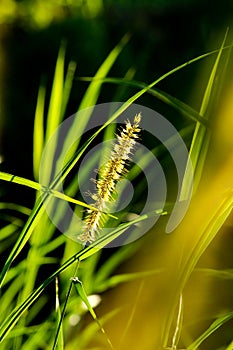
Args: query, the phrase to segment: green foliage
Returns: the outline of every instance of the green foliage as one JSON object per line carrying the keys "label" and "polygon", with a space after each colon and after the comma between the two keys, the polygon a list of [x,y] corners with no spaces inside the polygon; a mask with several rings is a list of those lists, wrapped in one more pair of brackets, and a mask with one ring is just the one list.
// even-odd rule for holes
{"label": "green foliage", "polygon": [[[126,339],[135,314],[143,301],[141,294],[148,277],[162,276],[165,272],[165,266],[156,266],[152,269],[140,269],[140,260],[134,272],[114,274],[118,267],[135,256],[143,247],[143,240],[121,247],[103,262],[101,260],[103,248],[124,233],[126,229],[147,219],[155,214],[156,210],[137,217],[129,222],[117,224],[112,232],[100,237],[89,246],[84,247],[57,233],[55,225],[51,222],[44,208],[44,203],[53,203],[53,197],[61,199],[55,209],[58,217],[64,216],[64,201],[75,204],[77,213],[82,214],[82,208],[96,209],[74,198],[78,190],[78,182],[72,179],[66,189],[66,194],[56,190],[57,181],[64,182],[72,172],[90,144],[104,132],[104,141],[115,132],[110,123],[116,122],[119,115],[146,93],[178,111],[192,127],[196,125],[194,133],[190,139],[190,156],[194,162],[198,185],[204,168],[209,142],[206,133],[211,121],[207,117],[213,95],[213,88],[216,76],[219,71],[219,63],[226,48],[224,39],[220,49],[200,56],[182,64],[148,84],[131,80],[134,74],[128,74],[124,79],[106,77],[128,41],[130,35],[126,35],[110,53],[93,78],[84,78],[90,82],[77,111],[97,104],[104,83],[131,86],[139,90],[130,96],[119,109],[112,114],[110,119],[93,133],[83,144],[78,142],[70,150],[59,176],[46,188],[37,182],[39,178],[39,165],[46,142],[63,120],[71,91],[76,66],[74,62],[70,63],[65,74],[65,45],[61,45],[56,63],[47,116],[45,110],[46,90],[43,85],[39,89],[34,123],[33,160],[35,181],[1,172],[0,180],[28,187],[38,192],[33,210],[15,204],[1,203],[0,210],[10,212],[3,217],[6,223],[0,232],[0,239],[4,242],[7,255],[0,274],[1,292],[0,337],[1,349],[56,349],[88,349],[108,345],[115,348],[107,329],[108,322],[114,319],[118,314],[121,304],[116,308],[109,307],[101,319],[89,300],[91,295],[103,293],[120,286],[136,282],[139,286],[133,309],[129,318],[122,338]],[[183,329],[185,305],[182,297],[199,260],[224,224],[231,212],[233,204],[232,186],[221,198],[214,210],[204,217],[204,221],[193,237],[183,239],[190,239],[192,244],[181,254],[175,277],[171,284],[171,296],[166,302],[167,311],[164,315],[164,329],[158,336],[162,339],[164,349],[178,349],[183,340]],[[201,109],[197,111],[178,99],[156,88],[155,85],[184,68],[198,61],[216,54],[216,59],[203,98]],[[233,314],[227,311],[224,315],[220,316],[198,337],[190,335],[191,340],[187,346],[188,350],[196,349],[219,328],[232,318]],[[68,133],[65,141],[68,145],[78,127],[82,133],[91,116],[91,110],[87,109],[82,120],[75,121]],[[214,277],[232,279],[232,270],[218,271],[207,269],[201,271]],[[59,143],[56,139],[46,164],[49,180],[52,172],[52,162]],[[190,190],[190,183],[187,173],[183,181],[183,198]],[[81,327],[89,311],[95,322],[90,321],[86,328]],[[134,180],[141,172],[133,166],[129,175]],[[75,330],[79,333],[72,337],[72,318],[76,317]],[[51,305],[49,312],[45,312],[45,319],[39,312],[47,305]],[[156,155],[161,156],[159,146],[152,149]],[[182,127],[179,131],[181,135],[188,133],[186,127]],[[25,225],[21,215],[28,216]],[[49,271],[41,277],[41,271]],[[84,177],[89,173],[84,168]],[[103,334],[104,340],[99,333],[99,328]],[[136,187],[143,187],[139,182]],[[60,150],[62,158],[64,150]],[[164,216],[169,212],[164,210]],[[83,301],[87,308],[83,308]],[[172,327],[175,323],[174,333]],[[147,159],[142,160],[147,163]]]}

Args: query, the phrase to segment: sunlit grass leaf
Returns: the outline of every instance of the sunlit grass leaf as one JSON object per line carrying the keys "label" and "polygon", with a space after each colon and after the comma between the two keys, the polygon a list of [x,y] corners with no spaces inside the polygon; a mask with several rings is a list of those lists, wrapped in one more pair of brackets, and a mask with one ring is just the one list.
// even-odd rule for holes
{"label": "sunlit grass leaf", "polygon": [[62,113],[61,115],[62,107],[63,96],[64,76],[64,70],[65,50],[65,46],[63,42],[62,44],[59,51],[55,69],[54,79],[53,82],[51,94],[49,107],[48,112],[46,130],[46,141],[47,141],[58,126],[60,123],[62,119]]}
{"label": "sunlit grass leaf", "polygon": [[[190,196],[191,190],[194,185],[194,193],[199,183],[205,162],[206,157],[210,139],[210,130],[205,126],[203,122],[197,121],[195,130],[190,148],[189,154],[192,164],[194,172],[194,183],[188,172],[185,174],[182,185],[180,196],[180,200],[184,200]],[[227,35],[228,30],[224,37],[223,41],[219,50],[213,67],[208,81],[202,101],[200,109],[200,115],[203,121],[209,119],[208,110],[210,110],[210,106],[214,96],[213,95],[214,85],[220,61],[223,51]]]}
{"label": "sunlit grass leaf", "polygon": [[71,61],[68,66],[68,67],[64,83],[62,100],[61,113],[61,118],[63,118],[65,114],[66,110],[69,100],[75,74],[77,64],[73,61]]}
{"label": "sunlit grass leaf", "polygon": [[44,212],[44,210],[42,202],[40,201],[34,208],[20,235],[19,235],[18,239],[7,258],[6,262],[3,266],[0,276],[0,286],[2,286],[3,281],[12,262],[20,252],[22,250],[26,243],[28,241],[33,230],[36,226],[42,216]]}
{"label": "sunlit grass leaf", "polygon": [[39,175],[39,171],[41,156],[43,151],[44,143],[44,114],[45,94],[45,90],[44,86],[40,86],[38,94],[37,103],[34,122],[33,144],[33,168],[34,176],[38,181]]}
{"label": "sunlit grass leaf", "polygon": [[223,197],[219,204],[211,214],[206,220],[204,227],[197,232],[197,236],[193,242],[192,246],[188,254],[185,254],[182,258],[182,262],[180,266],[174,287],[173,301],[170,306],[169,313],[166,319],[165,324],[163,338],[163,346],[166,347],[167,345],[170,330],[175,311],[175,300],[178,300],[179,295],[182,291],[189,278],[202,254],[207,248],[217,234],[219,230],[222,226],[230,214],[232,210],[233,204],[233,197],[231,191],[227,191]]}
{"label": "sunlit grass leaf", "polygon": [[232,350],[233,348],[233,341],[227,346],[228,347],[223,350]]}
{"label": "sunlit grass leaf", "polygon": [[7,238],[16,232],[21,228],[23,227],[23,221],[19,219],[15,218],[16,219],[12,219],[12,223],[7,225],[0,229],[0,241],[5,239]]}
{"label": "sunlit grass leaf", "polygon": [[113,349],[113,346],[103,326],[97,316],[88,299],[88,297],[84,289],[82,282],[76,277],[71,279],[73,280],[72,281],[78,294],[81,298],[93,318],[97,323],[101,331],[104,335],[111,349]]}
{"label": "sunlit grass leaf", "polygon": [[[0,172],[0,180],[2,180],[14,183],[28,187],[34,189],[43,193],[47,194],[47,193],[65,201],[80,205],[89,209],[93,210],[97,210],[96,208],[83,202],[70,197],[58,191],[51,189],[36,182],[28,179],[17,176],[11,174]],[[110,214],[109,215],[114,218],[116,217]]]}

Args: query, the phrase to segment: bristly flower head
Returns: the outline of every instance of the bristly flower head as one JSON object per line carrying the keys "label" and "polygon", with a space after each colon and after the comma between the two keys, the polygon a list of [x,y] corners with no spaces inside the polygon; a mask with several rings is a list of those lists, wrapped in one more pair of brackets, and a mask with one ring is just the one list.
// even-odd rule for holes
{"label": "bristly flower head", "polygon": [[126,125],[117,135],[117,142],[112,151],[109,159],[98,172],[98,180],[95,181],[96,185],[96,193],[91,196],[96,201],[92,204],[98,211],[88,210],[86,217],[83,231],[79,238],[84,244],[93,242],[97,238],[99,229],[100,229],[102,222],[102,212],[106,203],[110,201],[115,190],[117,183],[123,175],[127,174],[127,161],[130,161],[130,156],[139,134],[140,130],[141,130],[139,126],[141,119],[141,115],[140,113],[135,116],[133,124],[131,124],[129,120],[126,121]]}

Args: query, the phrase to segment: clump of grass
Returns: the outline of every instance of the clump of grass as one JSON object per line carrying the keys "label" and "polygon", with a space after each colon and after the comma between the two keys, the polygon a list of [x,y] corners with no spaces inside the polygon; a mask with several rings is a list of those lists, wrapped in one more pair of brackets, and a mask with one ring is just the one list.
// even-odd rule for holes
{"label": "clump of grass", "polygon": [[[133,123],[128,122],[119,136],[109,162],[100,170],[93,198],[96,202],[91,206],[74,198],[78,186],[72,181],[65,194],[57,191],[55,186],[58,179],[46,188],[38,183],[41,156],[47,140],[64,118],[75,69],[75,63],[70,63],[66,75],[64,70],[65,50],[63,45],[58,55],[47,118],[45,114],[45,101],[46,93],[43,86],[39,91],[35,119],[33,160],[35,181],[0,172],[0,179],[25,186],[37,191],[35,205],[32,210],[14,204],[2,203],[0,209],[11,211],[3,217],[6,224],[1,231],[2,251],[10,251],[0,273],[1,297],[0,333],[1,349],[18,349],[27,350],[40,348],[77,349],[90,349],[90,346],[101,348],[107,345],[116,349],[119,344],[113,341],[114,333],[106,331],[108,324],[118,325],[117,320],[121,309],[127,300],[120,299],[117,309],[110,306],[104,316],[100,318],[90,301],[90,296],[96,293],[100,294],[121,285],[128,286],[132,281],[140,285],[136,300],[126,322],[127,326],[124,335],[124,341],[120,342],[121,349],[128,349],[133,343],[135,349],[151,349],[154,344],[159,344],[161,348],[175,350],[182,346],[190,350],[198,349],[204,341],[233,317],[232,311],[214,319],[211,325],[198,336],[185,334],[185,304],[184,291],[199,259],[211,243],[230,214],[233,206],[232,187],[223,193],[221,183],[225,183],[227,176],[232,175],[231,163],[225,165],[220,174],[214,180],[209,189],[209,193],[198,192],[204,167],[208,163],[206,156],[211,138],[210,127],[211,122],[207,117],[211,102],[214,96],[216,77],[225,48],[225,38],[219,50],[202,55],[175,68],[149,84],[142,83],[126,79],[107,78],[108,73],[129,38],[126,36],[111,52],[92,79],[78,109],[84,109],[97,103],[103,82],[125,84],[139,88],[138,92],[132,95],[80,148],[78,142],[70,152],[68,161],[63,167],[59,181],[65,180],[93,140],[143,94],[148,93],[179,111],[195,126],[195,133],[188,133],[191,143],[190,156],[193,162],[198,203],[191,205],[191,213],[189,217],[173,235],[172,243],[167,245],[171,259],[171,264],[158,265],[154,268],[114,275],[116,268],[132,256],[137,256],[144,243],[140,241],[122,247],[115,252],[99,266],[102,248],[124,233],[130,227],[148,218],[149,213],[138,217],[130,222],[122,223],[105,235],[97,234],[97,226],[101,230],[99,218],[104,207],[104,202],[109,200],[119,179],[126,170],[125,166],[140,129],[140,115],[136,116]],[[199,112],[166,93],[154,88],[159,82],[190,64],[216,53],[216,58]],[[149,333],[151,337],[137,339],[130,337],[136,313],[143,309],[140,297],[147,287],[146,278],[154,278],[159,275],[171,278],[169,284],[152,286],[157,289],[167,287],[163,291],[168,298],[161,298],[160,306],[164,312],[160,321],[164,325],[155,332],[153,328]],[[56,208],[58,215],[65,215],[63,203],[68,201],[76,205],[78,210],[89,209],[86,221],[86,230],[81,240],[92,244],[84,247],[56,233],[56,227],[50,222],[43,203],[52,202],[54,197],[60,198],[59,204]],[[87,112],[82,120],[72,126],[67,135],[67,144],[77,127],[82,133],[92,113]],[[81,302],[84,302],[95,321],[82,328],[82,320],[86,315]],[[45,307],[53,300],[54,304],[41,323],[37,323],[40,310]],[[181,197],[185,198],[190,189],[190,180],[186,174],[183,180]],[[38,285],[41,270],[45,270],[50,265],[52,269]],[[150,317],[142,312],[140,316],[141,325]],[[46,288],[54,283],[51,296],[46,292]],[[52,164],[48,164],[48,179],[51,178]],[[19,215],[27,215],[27,220],[24,225]],[[56,255],[57,248],[63,252],[59,260]],[[51,151],[50,162],[56,151],[55,147]],[[195,210],[204,202],[201,213]],[[75,327],[70,320],[78,319]],[[166,255],[161,253],[161,263]],[[154,300],[150,299],[146,302],[153,304]],[[233,343],[229,340],[227,350]],[[78,294],[74,293],[73,286],[77,289]],[[180,129],[181,135],[186,130]],[[143,267],[141,258],[139,265]],[[228,274],[230,280],[233,274]]]}

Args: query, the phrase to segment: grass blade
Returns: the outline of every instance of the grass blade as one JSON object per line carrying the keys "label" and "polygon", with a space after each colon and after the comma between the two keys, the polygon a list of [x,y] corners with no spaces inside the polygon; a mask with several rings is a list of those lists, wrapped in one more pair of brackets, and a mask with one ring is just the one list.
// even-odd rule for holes
{"label": "grass blade", "polygon": [[[78,110],[87,110],[82,114],[82,118],[75,118],[74,122],[68,133],[67,138],[64,144],[64,150],[69,150],[67,158],[70,159],[74,154],[78,146],[79,142],[77,140],[74,145],[70,149],[70,138],[71,140],[75,139],[76,131],[78,129],[81,135],[85,128],[92,113],[92,109],[87,108],[95,105],[98,99],[100,92],[102,84],[101,79],[105,78],[108,73],[112,67],[122,50],[127,43],[129,39],[129,35],[125,35],[121,40],[119,44],[112,50],[95,74],[95,80],[90,83],[83,97]],[[60,158],[64,159],[63,158],[63,152],[61,152]]]}
{"label": "grass blade", "polygon": [[[10,182],[29,187],[36,190],[46,194],[47,193],[54,196],[55,197],[63,200],[69,202],[76,204],[89,209],[97,211],[98,210],[94,207],[83,202],[70,197],[58,191],[51,189],[48,187],[42,185],[34,181],[24,178],[10,174],[2,172],[0,172],[0,180],[2,180]],[[111,217],[116,219],[116,217],[110,214],[107,214]]]}
{"label": "grass blade", "polygon": [[[203,124],[198,121],[195,129],[189,153],[191,161],[193,166],[194,174],[194,192],[197,187],[200,181],[204,165],[209,143],[210,139],[210,133],[208,129]],[[208,120],[208,109],[210,105],[211,99],[213,98],[212,93],[215,79],[222,54],[224,47],[227,35],[228,30],[225,35],[217,56],[212,70],[210,75],[200,108],[200,114],[204,119]],[[191,188],[193,187],[192,179],[187,172],[183,180],[180,197],[181,200],[184,200],[189,197]]]}
{"label": "grass blade", "polygon": [[[203,118],[198,112],[191,107],[185,103],[165,92],[157,88],[151,88],[146,92],[175,109],[179,111],[185,116],[193,121],[197,122],[197,121],[204,125],[208,126],[208,121]],[[108,77],[106,78],[102,78],[98,80],[100,80],[104,83],[119,84],[130,86],[138,88],[143,88],[147,87],[147,84],[143,82],[138,81],[119,78],[112,77]],[[82,80],[80,81],[92,81],[97,79],[94,77],[82,77],[78,79]]]}
{"label": "grass blade", "polygon": [[70,94],[72,88],[74,76],[75,75],[76,67],[77,66],[76,62],[71,61],[68,66],[66,77],[64,82],[63,97],[62,101],[61,118],[63,118],[64,117],[67,106],[69,100]]}
{"label": "grass blade", "polygon": [[[233,318],[233,312],[231,312],[227,314],[223,316],[222,316],[215,320],[205,332],[191,344],[187,347],[187,350],[197,350],[202,343],[213,333],[227,322]],[[231,347],[230,349],[232,349]]]}
{"label": "grass blade", "polygon": [[91,315],[98,325],[101,331],[104,335],[111,349],[113,349],[113,346],[110,339],[109,338],[96,314],[89,301],[86,293],[83,286],[82,282],[76,277],[72,278],[72,280],[78,294],[79,295],[86,306]]}
{"label": "grass blade", "polygon": [[55,280],[56,286],[56,321],[57,327],[59,324],[59,333],[57,341],[57,350],[63,350],[64,348],[64,343],[62,325],[62,321],[60,324],[61,316],[60,304],[59,297],[59,291],[58,280],[57,276]]}
{"label": "grass blade", "polygon": [[39,173],[40,161],[43,150],[44,142],[44,115],[45,93],[45,88],[42,86],[40,86],[38,96],[36,108],[34,124],[33,143],[33,168],[34,178],[37,179],[39,178]]}
{"label": "grass blade", "polygon": [[187,256],[182,257],[182,261],[179,267],[177,274],[176,282],[173,287],[173,292],[169,307],[168,316],[166,317],[163,338],[163,345],[166,349],[172,322],[175,312],[175,304],[174,300],[178,300],[179,296],[188,280],[198,261],[203,253],[217,234],[219,230],[222,226],[230,214],[232,210],[233,204],[233,199],[232,192],[230,191],[224,195],[221,200],[218,198],[220,202],[216,208],[212,209],[211,213],[208,213],[208,218],[206,218],[205,225],[196,235],[194,240],[192,240],[192,245],[189,249],[189,252]]}
{"label": "grass blade", "polygon": [[48,140],[56,128],[57,128],[61,121],[62,115],[61,113],[62,109],[63,92],[64,78],[64,69],[65,51],[65,47],[63,42],[62,44],[59,51],[55,69],[54,79],[53,82],[51,95],[48,113],[46,131],[46,141],[49,141]]}

